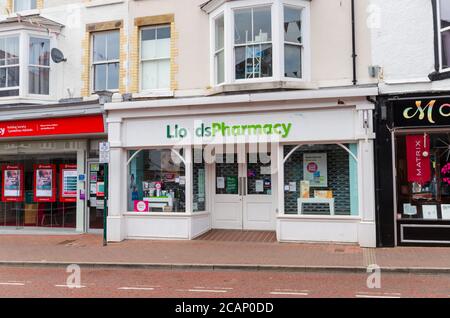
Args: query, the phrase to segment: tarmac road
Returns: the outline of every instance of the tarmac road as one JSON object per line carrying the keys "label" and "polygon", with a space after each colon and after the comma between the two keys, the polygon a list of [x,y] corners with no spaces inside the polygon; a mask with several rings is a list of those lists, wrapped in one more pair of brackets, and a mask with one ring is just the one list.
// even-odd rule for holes
{"label": "tarmac road", "polygon": [[367,289],[368,274],[311,272],[301,273],[233,271],[173,271],[134,269],[103,269],[81,268],[80,288],[71,289],[67,284],[68,273],[64,267],[0,267],[0,298],[36,298],[40,297],[101,298],[117,297],[122,298],[162,298],[269,298],[273,297],[320,298],[338,297],[355,298],[396,298],[429,297],[450,298],[450,275],[442,274],[438,275],[386,273],[381,275],[381,289]]}

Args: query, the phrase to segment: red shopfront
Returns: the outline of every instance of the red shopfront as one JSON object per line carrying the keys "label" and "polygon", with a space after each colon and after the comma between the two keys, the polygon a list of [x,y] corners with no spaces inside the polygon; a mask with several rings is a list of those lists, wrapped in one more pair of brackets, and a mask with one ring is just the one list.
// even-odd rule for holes
{"label": "red shopfront", "polygon": [[104,120],[102,114],[84,116],[8,121],[0,122],[0,188],[1,192],[0,213],[0,227],[13,228],[52,228],[75,229],[79,231],[87,231],[95,222],[96,228],[100,228],[104,225],[95,219],[97,214],[90,218],[89,197],[90,199],[89,168],[97,156],[95,149],[99,141],[106,139]]}

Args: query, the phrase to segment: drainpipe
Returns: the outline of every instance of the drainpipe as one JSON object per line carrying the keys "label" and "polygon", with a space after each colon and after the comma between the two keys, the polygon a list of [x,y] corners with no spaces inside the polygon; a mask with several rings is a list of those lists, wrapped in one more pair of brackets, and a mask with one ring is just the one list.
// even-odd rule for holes
{"label": "drainpipe", "polygon": [[351,6],[352,26],[352,49],[353,69],[353,85],[357,85],[357,81],[356,62],[357,55],[356,52],[356,35],[355,16],[355,0],[351,0]]}

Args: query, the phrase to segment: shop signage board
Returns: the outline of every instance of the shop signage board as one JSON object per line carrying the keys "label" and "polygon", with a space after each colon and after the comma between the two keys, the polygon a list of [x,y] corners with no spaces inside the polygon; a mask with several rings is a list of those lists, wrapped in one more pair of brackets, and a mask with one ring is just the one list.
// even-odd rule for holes
{"label": "shop signage board", "polygon": [[39,164],[34,166],[34,202],[56,202],[56,166],[52,164],[48,165],[43,165]]}
{"label": "shop signage board", "polygon": [[320,141],[330,140],[330,136],[340,140],[352,140],[356,138],[355,115],[356,109],[349,107],[335,110],[316,110],[294,111],[275,113],[270,112],[245,114],[200,116],[193,117],[185,116],[167,120],[143,118],[128,119],[124,121],[124,147],[161,146],[159,145],[218,144],[277,142]]}
{"label": "shop signage board", "polygon": [[60,166],[60,202],[77,202],[77,186],[78,182],[77,165],[70,165],[64,164]]}
{"label": "shop signage board", "polygon": [[410,135],[406,136],[407,165],[408,177],[408,182],[414,183],[425,184],[431,180],[431,173],[430,150],[430,139],[429,135],[420,134],[422,135]]}
{"label": "shop signage board", "polygon": [[304,166],[304,180],[309,181],[310,187],[328,187],[327,160],[327,153],[305,153],[303,158]]}
{"label": "shop signage board", "polygon": [[450,98],[431,98],[429,99],[410,99],[393,101],[392,103],[394,115],[394,123],[396,127],[410,127],[439,126],[450,126]]}
{"label": "shop signage board", "polygon": [[24,166],[20,164],[16,165],[2,165],[2,201],[5,202],[24,202]]}
{"label": "shop signage board", "polygon": [[104,133],[105,131],[103,115],[98,115],[80,116],[76,117],[56,118],[21,120],[0,122],[0,139],[5,138],[24,137],[43,136],[62,135],[85,134]]}

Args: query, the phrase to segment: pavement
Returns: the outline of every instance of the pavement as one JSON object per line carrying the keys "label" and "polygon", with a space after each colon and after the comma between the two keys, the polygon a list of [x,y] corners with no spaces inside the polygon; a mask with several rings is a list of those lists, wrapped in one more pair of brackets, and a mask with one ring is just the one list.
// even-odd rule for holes
{"label": "pavement", "polygon": [[366,272],[368,266],[375,263],[384,271],[407,273],[435,273],[450,274],[450,248],[438,247],[403,247],[384,249],[367,249],[352,245],[322,244],[301,244],[270,242],[207,241],[203,240],[187,241],[130,240],[119,243],[111,243],[104,248],[101,235],[2,235],[0,241],[0,266],[66,266],[71,263],[87,267],[114,267],[147,268],[170,270],[184,269],[203,270],[232,270],[317,271]]}

